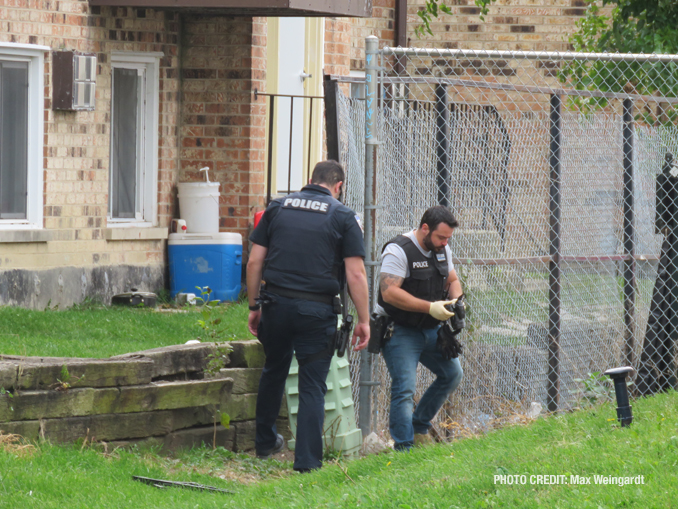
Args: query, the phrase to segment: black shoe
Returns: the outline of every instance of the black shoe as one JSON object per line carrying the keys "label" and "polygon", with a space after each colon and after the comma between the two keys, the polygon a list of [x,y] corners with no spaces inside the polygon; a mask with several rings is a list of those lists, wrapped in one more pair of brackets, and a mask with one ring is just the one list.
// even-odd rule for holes
{"label": "black shoe", "polygon": [[269,459],[273,455],[280,452],[285,446],[285,441],[282,435],[277,434],[276,441],[273,449],[266,453],[261,453],[257,452],[257,458],[262,459]]}
{"label": "black shoe", "polygon": [[320,466],[308,468],[304,468],[295,466],[293,466],[293,470],[298,473],[301,474],[309,473],[320,469],[322,465],[320,465]]}

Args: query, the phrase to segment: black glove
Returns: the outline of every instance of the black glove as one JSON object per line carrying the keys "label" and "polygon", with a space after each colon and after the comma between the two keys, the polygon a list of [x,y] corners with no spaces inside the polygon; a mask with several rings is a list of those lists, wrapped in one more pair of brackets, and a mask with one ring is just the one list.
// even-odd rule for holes
{"label": "black glove", "polygon": [[456,358],[463,353],[463,346],[457,337],[461,329],[454,331],[450,322],[452,319],[443,323],[443,325],[438,329],[437,338],[437,348],[445,360],[449,360],[453,358]]}

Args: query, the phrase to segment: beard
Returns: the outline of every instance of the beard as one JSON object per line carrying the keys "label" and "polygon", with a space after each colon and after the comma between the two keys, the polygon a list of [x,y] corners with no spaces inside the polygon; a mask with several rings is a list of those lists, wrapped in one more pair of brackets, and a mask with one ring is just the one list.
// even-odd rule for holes
{"label": "beard", "polygon": [[424,246],[428,251],[432,251],[437,253],[442,251],[444,248],[444,246],[440,247],[437,247],[433,245],[431,238],[431,233],[429,232],[430,233],[426,235],[423,240]]}

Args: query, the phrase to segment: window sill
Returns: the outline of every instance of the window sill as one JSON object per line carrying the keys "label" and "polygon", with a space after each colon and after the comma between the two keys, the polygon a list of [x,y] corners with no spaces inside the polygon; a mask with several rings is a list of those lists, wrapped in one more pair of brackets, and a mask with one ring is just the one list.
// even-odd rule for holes
{"label": "window sill", "polygon": [[10,229],[6,230],[0,230],[0,243],[44,243],[53,240],[56,232],[52,230],[36,229]]}
{"label": "window sill", "polygon": [[138,227],[110,227],[104,229],[104,238],[108,241],[143,240],[163,240],[168,238],[168,228]]}

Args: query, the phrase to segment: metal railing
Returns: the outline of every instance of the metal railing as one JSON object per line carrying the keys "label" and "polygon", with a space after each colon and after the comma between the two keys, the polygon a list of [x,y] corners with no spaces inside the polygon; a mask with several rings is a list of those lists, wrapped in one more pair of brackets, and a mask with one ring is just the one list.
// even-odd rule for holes
{"label": "metal railing", "polygon": [[309,107],[308,116],[309,128],[307,144],[307,174],[310,175],[311,169],[311,154],[314,128],[312,129],[314,100],[324,100],[323,96],[276,94],[263,93],[255,89],[254,95],[255,102],[259,96],[268,97],[268,123],[266,136],[268,140],[267,155],[267,195],[266,204],[270,203],[272,194],[274,143],[276,131],[276,99],[281,98],[289,99],[290,103],[290,108],[289,112],[290,120],[288,140],[288,153],[287,186],[283,191],[278,184],[278,189],[276,194],[282,192],[286,194],[297,191],[299,189],[292,189],[291,183],[292,177],[292,164],[294,141],[293,135],[294,129],[295,99],[309,100]]}

